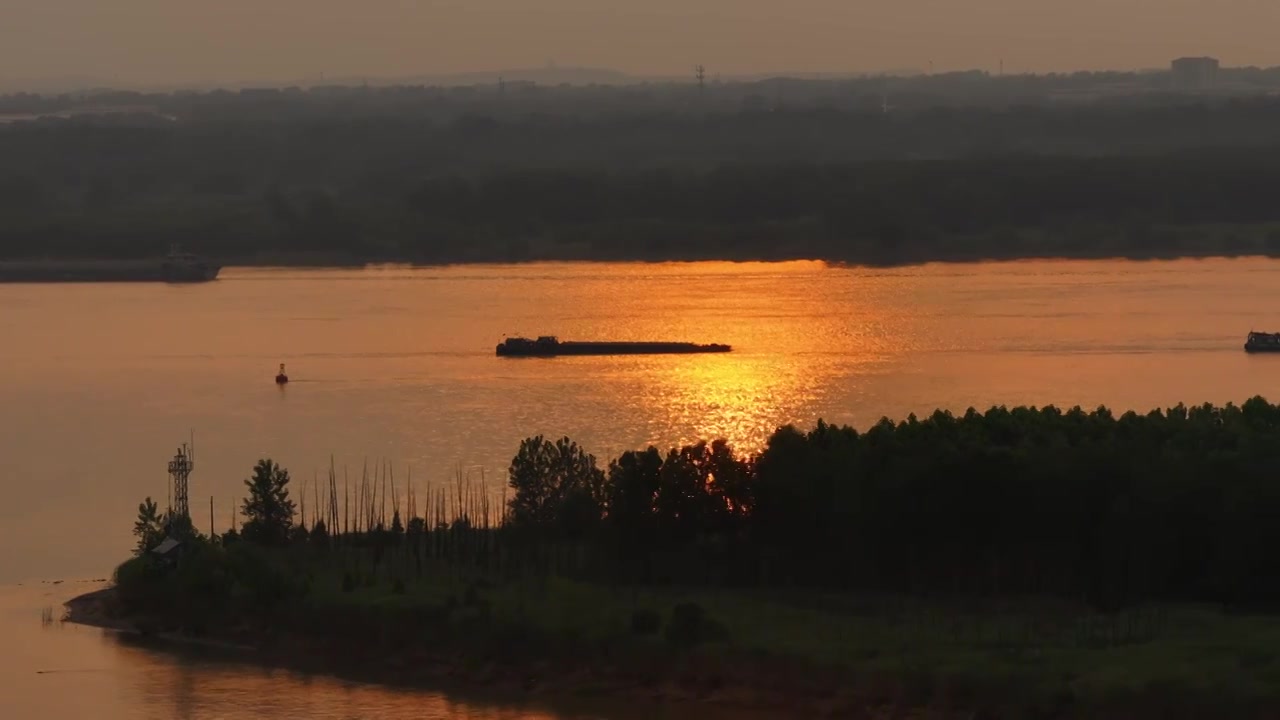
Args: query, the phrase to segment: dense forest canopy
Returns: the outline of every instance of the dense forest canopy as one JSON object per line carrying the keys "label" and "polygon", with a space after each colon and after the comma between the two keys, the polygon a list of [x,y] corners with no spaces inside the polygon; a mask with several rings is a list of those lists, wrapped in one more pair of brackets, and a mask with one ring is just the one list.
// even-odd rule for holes
{"label": "dense forest canopy", "polygon": [[[867,263],[1007,257],[1274,253],[1280,245],[1272,226],[1280,217],[1266,190],[1276,185],[1280,140],[1280,100],[1263,96],[1125,96],[1129,101],[1080,104],[961,102],[924,94],[916,105],[896,97],[887,109],[877,83],[918,89],[973,84],[977,98],[992,88],[1079,82],[1085,88],[1132,78],[999,78],[965,77],[791,82],[807,91],[746,101],[768,83],[733,85],[738,101],[718,101],[725,88],[670,87],[457,89],[404,88],[102,96],[95,100],[159,113],[78,116],[0,124],[0,256],[146,256],[175,243],[225,259],[317,254],[354,260],[475,261],[542,259],[819,258]],[[56,112],[74,104],[66,97],[11,96],[0,100],[4,112]],[[1270,70],[1241,76],[1265,81]]]}
{"label": "dense forest canopy", "polygon": [[626,453],[603,468],[568,439],[553,443],[538,437],[525,442],[511,465],[511,530],[542,540],[586,540],[618,556],[604,566],[640,582],[719,583],[941,595],[1050,595],[1108,606],[1155,600],[1205,601],[1275,607],[1280,600],[1280,558],[1273,552],[1280,537],[1280,488],[1272,480],[1280,455],[1280,408],[1256,397],[1241,405],[1181,407],[1145,414],[1021,407],[880,422],[865,432],[822,424],[808,432],[783,427],[757,457],[740,456],[723,443]]}

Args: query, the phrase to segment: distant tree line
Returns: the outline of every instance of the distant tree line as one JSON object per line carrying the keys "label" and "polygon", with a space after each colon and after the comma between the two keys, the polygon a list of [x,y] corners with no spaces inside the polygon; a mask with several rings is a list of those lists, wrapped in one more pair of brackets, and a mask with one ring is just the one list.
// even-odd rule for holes
{"label": "distant tree line", "polygon": [[713,70],[701,88],[692,75],[661,80],[640,81],[612,75],[599,76],[599,82],[575,83],[501,76],[407,80],[378,84],[336,82],[308,87],[254,87],[166,92],[100,89],[55,93],[18,92],[0,96],[0,114],[56,113],[94,107],[149,108],[168,116],[195,121],[257,120],[286,121],[330,115],[359,118],[381,115],[403,115],[442,121],[470,114],[592,116],[615,114],[733,112],[741,110],[818,109],[880,111],[887,98],[894,110],[907,111],[938,107],[1001,108],[1013,105],[1055,105],[1065,99],[1077,103],[1149,108],[1262,94],[1280,87],[1280,67],[1223,67],[1219,73],[1219,93],[1191,94],[1177,91],[1170,72],[1089,72],[997,75],[981,70],[884,74],[840,77],[777,76],[718,80]]}
{"label": "distant tree line", "polygon": [[53,149],[58,132],[27,147],[0,130],[0,145],[13,142],[0,169],[0,257],[63,256],[126,257],[161,253],[173,242],[215,257],[248,261],[259,255],[330,255],[354,261],[484,262],[547,259],[622,260],[811,258],[874,264],[987,258],[1273,254],[1280,252],[1280,213],[1270,190],[1280,185],[1280,146],[1191,150],[1159,154],[1097,157],[996,154],[936,160],[892,160],[849,163],[734,163],[710,169],[514,169],[469,175],[431,172],[414,155],[356,159],[348,177],[334,165],[343,154],[319,149],[343,144],[343,138],[314,139],[314,149],[276,152],[221,135],[195,158],[176,136],[160,142],[150,131],[95,130]]}
{"label": "distant tree line", "polygon": [[[151,255],[175,242],[222,259],[248,261],[260,256],[440,262],[576,259],[822,258],[873,263],[994,257],[1275,253],[1280,240],[1267,226],[1280,218],[1266,192],[1276,185],[1280,156],[1280,98],[1139,95],[1078,105],[1046,102],[1035,93],[1127,82],[1158,85],[1158,77],[1101,74],[1008,78],[963,73],[932,77],[742,83],[709,88],[706,104],[692,85],[577,88],[321,88],[305,90],[0,98],[0,112],[53,112],[93,104],[153,107],[159,116],[120,115],[0,124],[0,257]],[[1240,69],[1232,81],[1265,87],[1280,70]],[[743,101],[720,102],[726,92]]]}

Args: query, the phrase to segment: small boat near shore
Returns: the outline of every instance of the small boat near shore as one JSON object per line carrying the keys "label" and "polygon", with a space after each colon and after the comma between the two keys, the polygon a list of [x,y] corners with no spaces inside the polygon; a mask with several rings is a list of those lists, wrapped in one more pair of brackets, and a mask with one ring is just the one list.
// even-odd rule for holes
{"label": "small boat near shore", "polygon": [[1245,351],[1250,353],[1259,352],[1280,352],[1280,333],[1250,332],[1244,346]]}
{"label": "small boat near shore", "polygon": [[683,342],[597,342],[561,341],[553,336],[541,336],[536,339],[520,338],[509,338],[496,347],[496,355],[502,357],[543,357],[600,355],[722,353],[731,351],[731,346],[722,344],[702,344]]}

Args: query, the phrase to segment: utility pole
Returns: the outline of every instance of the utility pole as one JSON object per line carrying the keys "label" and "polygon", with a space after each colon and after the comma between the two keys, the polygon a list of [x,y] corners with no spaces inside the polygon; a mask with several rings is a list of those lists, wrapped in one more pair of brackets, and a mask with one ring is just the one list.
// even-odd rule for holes
{"label": "utility pole", "polygon": [[695,74],[700,95],[705,91],[705,69],[703,65],[700,64],[696,66]]}

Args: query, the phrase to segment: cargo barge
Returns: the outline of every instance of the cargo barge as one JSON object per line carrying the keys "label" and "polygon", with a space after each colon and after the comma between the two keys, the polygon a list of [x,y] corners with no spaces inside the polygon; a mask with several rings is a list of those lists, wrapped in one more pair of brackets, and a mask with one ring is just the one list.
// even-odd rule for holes
{"label": "cargo barge", "polygon": [[1250,332],[1244,346],[1245,352],[1280,352],[1280,333],[1272,333]]}
{"label": "cargo barge", "polygon": [[102,282],[150,282],[189,283],[208,282],[216,279],[221,269],[220,265],[194,255],[179,251],[175,246],[165,257],[135,260],[42,260],[0,261],[0,283],[79,283]]}
{"label": "cargo barge", "polygon": [[731,346],[722,344],[701,344],[682,342],[600,342],[560,341],[554,336],[542,336],[534,340],[523,338],[509,338],[496,347],[496,355],[502,357],[543,357],[601,355],[722,353],[731,351]]}

